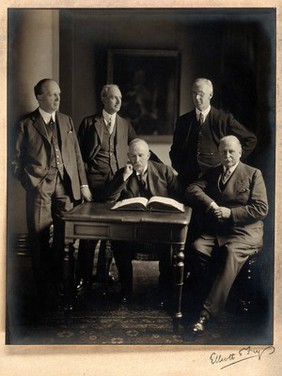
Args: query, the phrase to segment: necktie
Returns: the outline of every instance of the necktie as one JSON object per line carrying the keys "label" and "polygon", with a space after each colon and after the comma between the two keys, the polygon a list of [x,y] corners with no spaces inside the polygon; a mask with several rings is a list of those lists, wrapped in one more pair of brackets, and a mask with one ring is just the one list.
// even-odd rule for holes
{"label": "necktie", "polygon": [[109,120],[107,124],[107,128],[109,133],[111,134],[111,123],[112,119],[110,117]]}
{"label": "necktie", "polygon": [[203,113],[200,113],[199,116],[199,122],[200,126],[202,126],[204,122],[204,117]]}
{"label": "necktie", "polygon": [[222,174],[222,178],[221,179],[223,184],[227,184],[226,183],[229,178],[231,174],[231,173],[230,169],[226,169],[226,171]]}
{"label": "necktie", "polygon": [[146,183],[144,174],[141,174],[137,175],[138,179],[143,186],[145,186],[145,182]]}
{"label": "necktie", "polygon": [[140,195],[144,197],[148,197],[146,196],[148,195],[147,188],[146,173],[146,172],[139,175],[137,175],[137,176],[139,183]]}
{"label": "necktie", "polygon": [[53,118],[51,118],[49,124],[51,130],[53,131],[54,129],[55,122],[54,124]]}
{"label": "necktie", "polygon": [[50,138],[52,138],[55,125],[54,120],[53,122],[52,116],[48,124],[47,125],[47,131]]}

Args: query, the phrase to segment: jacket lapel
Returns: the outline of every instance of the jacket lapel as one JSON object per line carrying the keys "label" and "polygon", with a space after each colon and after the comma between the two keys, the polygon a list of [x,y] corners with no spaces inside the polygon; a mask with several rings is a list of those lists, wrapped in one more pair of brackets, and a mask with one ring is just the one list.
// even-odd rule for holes
{"label": "jacket lapel", "polygon": [[102,114],[101,116],[96,117],[95,119],[95,123],[94,125],[101,144],[103,139],[103,132],[104,122]]}
{"label": "jacket lapel", "polygon": [[237,167],[227,182],[223,191],[227,196],[230,196],[230,194],[234,194],[237,191],[238,187],[244,186],[245,185],[244,181],[245,177],[243,165],[240,161]]}
{"label": "jacket lapel", "polygon": [[158,195],[156,191],[155,187],[158,187],[159,183],[158,180],[159,175],[154,166],[148,160],[147,178],[148,185],[148,189],[152,196]]}
{"label": "jacket lapel", "polygon": [[199,125],[197,123],[196,110],[194,109],[192,114],[190,120],[186,119],[189,120],[185,122],[185,128],[187,128],[185,140],[184,145],[188,145],[189,143],[188,141],[189,139],[192,127],[195,128]]}
{"label": "jacket lapel", "polygon": [[66,137],[67,139],[67,134],[74,131],[72,128],[70,123],[66,123],[65,119],[61,115],[58,111],[56,114],[56,122],[61,139],[61,146],[62,152],[65,148],[65,146],[67,142]]}
{"label": "jacket lapel", "polygon": [[116,118],[116,125],[115,123],[116,129],[116,143],[117,147],[124,144],[123,140],[124,136],[123,123],[122,119],[117,113]]}
{"label": "jacket lapel", "polygon": [[130,197],[135,197],[140,196],[139,187],[139,185],[137,177],[135,172],[131,175],[130,180],[128,185],[128,189]]}
{"label": "jacket lapel", "polygon": [[34,113],[33,118],[34,122],[33,124],[34,126],[41,135],[50,143],[50,140],[49,140],[45,124],[43,119],[40,114],[38,110],[37,109]]}

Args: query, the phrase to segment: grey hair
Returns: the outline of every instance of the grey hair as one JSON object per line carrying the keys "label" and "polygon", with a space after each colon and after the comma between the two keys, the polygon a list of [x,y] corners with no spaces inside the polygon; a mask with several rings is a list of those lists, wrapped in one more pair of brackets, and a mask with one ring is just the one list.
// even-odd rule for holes
{"label": "grey hair", "polygon": [[107,95],[110,89],[115,88],[119,89],[120,90],[118,85],[114,84],[106,84],[108,85],[104,85],[102,88],[101,93],[101,99],[105,98]]}
{"label": "grey hair", "polygon": [[242,152],[242,146],[240,141],[236,136],[232,135],[228,135],[226,136],[225,136],[220,139],[218,147],[223,143],[226,142],[230,141],[234,141],[239,146]]}
{"label": "grey hair", "polygon": [[135,144],[140,142],[141,143],[142,143],[148,147],[149,149],[149,147],[148,143],[144,140],[140,138],[134,138],[134,139],[130,141],[129,146],[129,147]]}
{"label": "grey hair", "polygon": [[193,86],[198,84],[200,81],[205,83],[210,89],[211,95],[213,95],[213,85],[211,81],[209,79],[205,78],[197,78],[194,82]]}

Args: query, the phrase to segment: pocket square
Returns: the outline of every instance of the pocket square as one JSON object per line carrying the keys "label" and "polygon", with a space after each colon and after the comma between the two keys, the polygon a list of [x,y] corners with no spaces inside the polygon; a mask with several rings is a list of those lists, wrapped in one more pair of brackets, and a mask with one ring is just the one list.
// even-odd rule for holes
{"label": "pocket square", "polygon": [[74,132],[71,130],[70,130],[66,133],[71,134]]}

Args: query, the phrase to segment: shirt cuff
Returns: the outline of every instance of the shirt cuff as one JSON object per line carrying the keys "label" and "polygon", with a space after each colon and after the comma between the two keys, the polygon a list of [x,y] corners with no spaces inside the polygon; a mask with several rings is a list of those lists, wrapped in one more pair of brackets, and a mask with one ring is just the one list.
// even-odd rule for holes
{"label": "shirt cuff", "polygon": [[81,185],[80,188],[84,188],[87,187],[88,189],[88,185]]}

